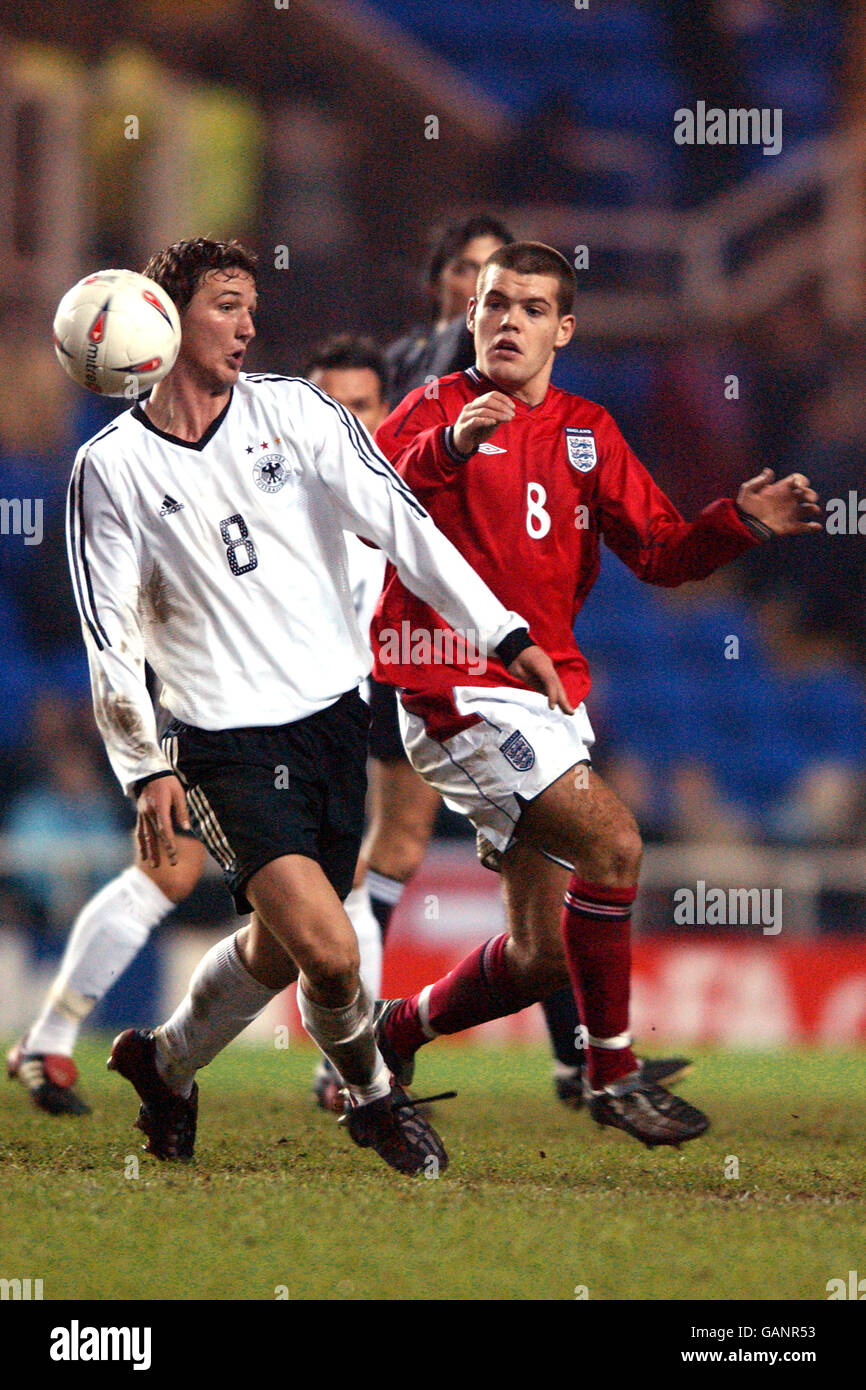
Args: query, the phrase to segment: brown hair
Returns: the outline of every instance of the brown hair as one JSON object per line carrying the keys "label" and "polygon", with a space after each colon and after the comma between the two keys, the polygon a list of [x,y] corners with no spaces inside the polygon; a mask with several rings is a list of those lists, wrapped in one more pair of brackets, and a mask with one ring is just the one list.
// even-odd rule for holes
{"label": "brown hair", "polygon": [[498,267],[511,270],[524,275],[535,274],[549,276],[557,280],[557,304],[560,318],[571,312],[577,284],[575,272],[565,257],[553,248],[540,242],[514,242],[501,247],[488,258],[479,275],[479,288],[488,269]]}
{"label": "brown hair", "polygon": [[221,241],[200,237],[178,242],[152,256],[142,272],[162,287],[175,303],[179,313],[183,313],[208,272],[215,270],[242,270],[256,278],[257,257],[237,240]]}
{"label": "brown hair", "polygon": [[330,338],[316,348],[303,369],[303,376],[308,378],[315,369],[323,371],[336,370],[369,369],[378,377],[382,401],[386,399],[388,381],[385,357],[372,338],[342,334]]}

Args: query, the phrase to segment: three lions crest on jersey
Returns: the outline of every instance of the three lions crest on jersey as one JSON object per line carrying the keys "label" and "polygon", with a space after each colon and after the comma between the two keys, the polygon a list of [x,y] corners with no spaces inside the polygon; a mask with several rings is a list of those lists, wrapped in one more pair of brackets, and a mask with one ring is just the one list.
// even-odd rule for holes
{"label": "three lions crest on jersey", "polygon": [[597,464],[597,455],[594,431],[588,428],[566,427],[565,432],[569,463],[577,470],[584,473],[591,471]]}

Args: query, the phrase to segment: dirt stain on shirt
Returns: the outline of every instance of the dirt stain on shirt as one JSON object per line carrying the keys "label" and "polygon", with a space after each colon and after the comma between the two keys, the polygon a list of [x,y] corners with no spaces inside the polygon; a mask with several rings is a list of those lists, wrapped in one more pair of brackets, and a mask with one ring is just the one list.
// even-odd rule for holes
{"label": "dirt stain on shirt", "polygon": [[144,620],[153,623],[166,624],[176,611],[165,575],[158,563],[154,563],[150,576],[140,593],[140,610]]}
{"label": "dirt stain on shirt", "polygon": [[131,697],[110,689],[103,675],[99,680],[94,703],[94,710],[97,722],[110,747],[114,744],[118,736],[127,743],[129,752],[133,757],[142,758],[159,755],[159,750],[146,728],[139,711]]}

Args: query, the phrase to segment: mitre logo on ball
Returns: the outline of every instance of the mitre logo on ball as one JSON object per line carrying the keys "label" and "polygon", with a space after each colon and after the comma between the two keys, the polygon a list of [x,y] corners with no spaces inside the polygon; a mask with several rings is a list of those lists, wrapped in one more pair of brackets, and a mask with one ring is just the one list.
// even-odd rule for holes
{"label": "mitre logo on ball", "polygon": [[178,310],[165,290],[145,276],[125,269],[109,269],[86,276],[64,295],[58,306],[53,325],[53,340],[57,358],[72,380],[97,394],[135,399],[165,377],[174,365],[180,346],[181,332]]}

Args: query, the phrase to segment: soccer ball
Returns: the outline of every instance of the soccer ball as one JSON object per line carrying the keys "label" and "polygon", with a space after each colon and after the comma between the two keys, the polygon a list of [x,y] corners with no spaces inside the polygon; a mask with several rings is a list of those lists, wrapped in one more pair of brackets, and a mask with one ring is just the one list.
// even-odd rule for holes
{"label": "soccer ball", "polygon": [[180,346],[181,332],[178,310],[166,292],[150,278],[126,269],[109,269],[92,274],[79,281],[61,299],[54,319],[53,338],[57,359],[75,382],[98,394],[135,399],[168,374],[174,364]]}

